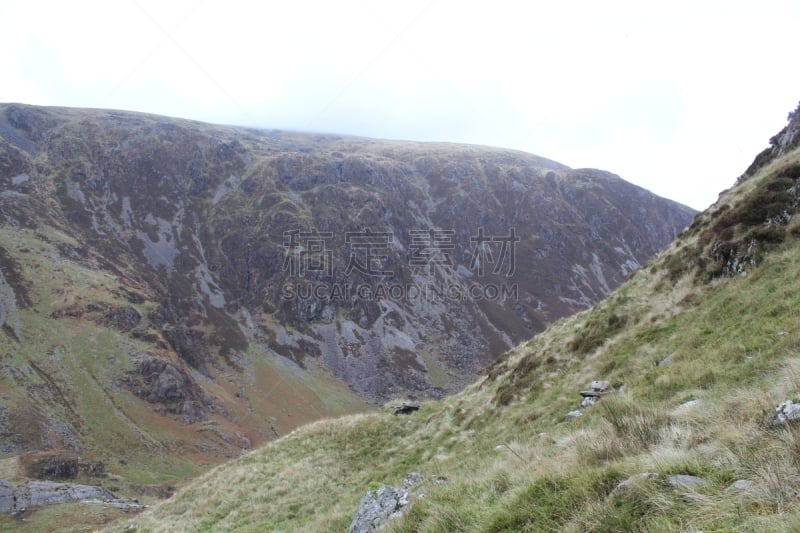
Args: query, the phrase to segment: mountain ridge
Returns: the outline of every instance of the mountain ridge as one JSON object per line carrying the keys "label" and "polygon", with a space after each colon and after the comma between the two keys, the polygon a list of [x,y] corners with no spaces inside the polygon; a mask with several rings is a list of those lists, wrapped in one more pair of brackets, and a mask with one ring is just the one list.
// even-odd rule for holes
{"label": "mountain ridge", "polygon": [[[498,355],[561,316],[584,309],[611,291],[684,227],[695,213],[600,170],[569,168],[524,152],[473,146],[415,143],[234,128],[141,114],[0,104],[0,319],[0,431],[9,465],[30,453],[79,455],[103,462],[134,491],[155,484],[175,484],[318,418],[370,410],[393,397],[441,397],[459,390]],[[387,292],[381,297],[332,298],[332,292],[361,288]],[[434,287],[430,298],[391,297],[393,289]]]}
{"label": "mountain ridge", "polygon": [[546,331],[512,349],[462,392],[443,400],[426,402],[408,417],[394,417],[389,410],[313,423],[237,461],[218,467],[173,498],[135,519],[141,530],[182,531],[197,527],[218,530],[282,530],[339,531],[352,527],[358,504],[407,486],[411,504],[385,525],[385,531],[629,531],[744,530],[793,531],[800,525],[796,416],[789,414],[800,391],[796,376],[800,365],[797,267],[800,255],[798,183],[800,179],[800,148],[789,146],[721,196],[717,203],[697,217],[673,244],[592,309],[553,323]]}

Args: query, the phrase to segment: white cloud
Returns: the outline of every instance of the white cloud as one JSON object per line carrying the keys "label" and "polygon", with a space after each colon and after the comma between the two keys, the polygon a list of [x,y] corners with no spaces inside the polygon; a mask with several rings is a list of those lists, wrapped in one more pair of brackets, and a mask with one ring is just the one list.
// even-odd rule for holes
{"label": "white cloud", "polygon": [[703,208],[741,173],[799,100],[800,75],[793,52],[800,14],[793,2],[674,2],[590,1],[546,2],[426,0],[387,3],[365,1],[227,1],[28,2],[8,0],[0,3],[0,17],[5,23],[0,39],[0,100],[42,104],[124,108],[217,122],[390,137],[479,143],[526,150],[576,167],[589,166],[611,170],[658,193]]}

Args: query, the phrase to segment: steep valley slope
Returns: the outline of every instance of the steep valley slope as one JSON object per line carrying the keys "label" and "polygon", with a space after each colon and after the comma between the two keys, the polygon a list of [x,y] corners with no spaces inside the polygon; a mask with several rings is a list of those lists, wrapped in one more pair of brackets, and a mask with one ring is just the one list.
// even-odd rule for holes
{"label": "steep valley slope", "polygon": [[[797,531],[800,527],[800,441],[796,423],[800,418],[800,275],[800,108],[738,182],[685,230],[671,246],[591,310],[555,322],[542,333],[510,350],[462,392],[438,401],[428,401],[410,416],[394,416],[387,410],[315,422],[236,460],[213,469],[169,500],[132,520],[140,531],[347,531],[361,500],[387,493],[383,486],[396,487],[413,471],[411,502],[401,517],[388,520],[384,532],[450,531]],[[582,399],[591,383],[605,392],[593,404]],[[126,524],[114,524],[107,531],[120,531]]]}
{"label": "steep valley slope", "polygon": [[526,153],[484,147],[392,141],[228,127],[126,112],[3,104],[0,111],[0,451],[8,460],[44,451],[104,461],[111,471],[140,485],[181,482],[211,465],[319,418],[364,411],[395,397],[436,398],[459,391],[500,354],[545,328],[556,319],[585,309],[604,297],[669,242],[690,222],[695,212],[599,170],[578,170]]}

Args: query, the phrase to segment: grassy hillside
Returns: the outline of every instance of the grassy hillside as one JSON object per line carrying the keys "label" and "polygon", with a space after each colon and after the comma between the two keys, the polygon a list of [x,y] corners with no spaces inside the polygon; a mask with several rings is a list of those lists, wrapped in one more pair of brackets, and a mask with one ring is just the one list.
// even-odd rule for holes
{"label": "grassy hillside", "polygon": [[[695,212],[599,170],[575,169],[524,152],[467,145],[397,141],[220,126],[138,113],[0,103],[0,459],[14,465],[39,452],[105,464],[109,473],[127,482],[92,479],[125,497],[138,496],[143,486],[161,485],[165,492],[222,462],[318,419],[368,411],[399,393],[435,399],[462,389],[494,358],[558,318],[588,307],[674,238]],[[40,479],[40,472],[20,468],[29,478]]]}
{"label": "grassy hillside", "polygon": [[[380,484],[399,485],[405,473],[421,472],[426,496],[415,501],[406,516],[391,521],[386,531],[796,531],[800,526],[800,428],[793,426],[769,427],[764,419],[778,402],[794,397],[800,389],[800,220],[791,216],[797,211],[800,152],[796,149],[767,164],[725,194],[664,253],[591,311],[559,321],[494,364],[481,379],[458,395],[425,404],[414,415],[393,417],[389,410],[313,423],[240,459],[214,469],[169,500],[133,520],[143,531],[345,531],[364,493]],[[594,379],[609,380],[613,391],[570,423],[563,417],[581,404],[580,392]],[[705,483],[695,488],[669,485],[667,477],[678,473],[701,477]],[[611,493],[619,483],[631,478],[625,489]]]}
{"label": "grassy hillside", "polygon": [[[694,211],[598,170],[574,169],[524,152],[468,145],[409,142],[228,127],[123,111],[0,104],[0,245],[17,270],[0,256],[0,270],[11,278],[0,282],[0,327],[4,324],[4,302],[45,276],[46,293],[24,306],[57,321],[91,320],[138,341],[135,351],[149,356],[95,375],[102,387],[120,386],[189,422],[223,411],[253,411],[260,398],[244,389],[253,364],[266,360],[284,368],[259,369],[292,379],[308,370],[345,385],[333,394],[362,411],[359,399],[378,404],[400,393],[435,399],[462,389],[493,359],[557,319],[588,307],[619,285],[627,274],[669,243],[694,215]],[[293,428],[318,417],[308,411],[288,422],[273,412],[298,404],[275,393],[268,416]],[[73,294],[59,283],[73,273],[96,280],[88,294]],[[255,435],[259,425],[238,422],[224,431],[237,441],[236,431],[258,444],[275,435]],[[161,377],[180,381],[181,403],[164,397]],[[13,336],[0,329],[0,348],[14,347],[17,330],[37,334],[20,323]],[[415,297],[451,287],[470,298]],[[34,265],[40,253],[58,268]],[[509,288],[493,296],[470,297],[495,288]],[[120,371],[139,373],[119,384]],[[326,410],[322,399],[324,415],[342,414],[342,409]],[[477,247],[476,234],[491,238]],[[306,404],[317,391],[304,390]],[[369,293],[391,295],[379,301]],[[32,326],[48,328],[46,318]],[[207,439],[201,446],[220,447]]]}

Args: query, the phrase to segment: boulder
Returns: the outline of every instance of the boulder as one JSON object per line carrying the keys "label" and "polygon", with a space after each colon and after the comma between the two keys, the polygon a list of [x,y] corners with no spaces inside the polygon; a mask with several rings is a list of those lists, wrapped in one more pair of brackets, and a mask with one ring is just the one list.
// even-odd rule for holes
{"label": "boulder", "polygon": [[589,385],[589,390],[580,391],[580,393],[583,398],[581,405],[581,407],[589,407],[595,404],[598,399],[610,392],[610,385],[608,381],[593,380]]}
{"label": "boulder", "polygon": [[398,489],[388,486],[383,486],[375,491],[369,491],[361,501],[347,533],[370,533],[376,531],[381,527],[394,515],[399,515],[409,502],[409,491],[403,487]]}
{"label": "boulder", "polygon": [[388,486],[382,486],[376,490],[370,490],[361,501],[347,533],[370,533],[378,530],[390,519],[401,515],[408,509],[413,495],[419,498],[424,497],[424,492],[420,491],[414,495],[410,492],[411,488],[423,482],[423,476],[415,471],[405,476],[401,487],[395,488]]}
{"label": "boulder", "polygon": [[580,410],[574,410],[566,414],[563,420],[568,422],[576,419],[583,415],[583,412]]}
{"label": "boulder", "polygon": [[[789,422],[800,420],[800,403],[795,403],[790,399],[778,404],[771,413],[767,416],[766,425],[773,427],[784,425]],[[800,399],[800,394],[798,394],[798,399]]]}

